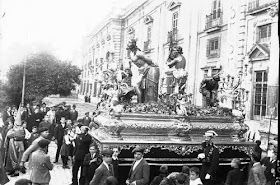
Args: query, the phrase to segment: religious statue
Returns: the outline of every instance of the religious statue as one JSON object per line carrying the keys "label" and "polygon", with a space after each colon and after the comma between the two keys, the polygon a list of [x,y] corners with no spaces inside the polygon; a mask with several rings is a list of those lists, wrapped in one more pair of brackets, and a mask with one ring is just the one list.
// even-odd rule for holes
{"label": "religious statue", "polygon": [[138,71],[139,75],[133,74],[134,77],[136,77],[134,85],[135,85],[135,91],[137,95],[137,99],[138,103],[141,103],[153,101],[157,102],[158,96],[158,91],[159,75],[160,75],[159,71],[159,67],[155,64],[153,63],[151,59],[146,57],[136,45],[136,41],[135,39],[131,39],[128,43],[127,48],[127,56],[131,63],[132,62],[138,69]]}
{"label": "religious statue", "polygon": [[183,54],[182,47],[180,46],[173,46],[170,51],[170,53],[168,59],[166,63],[169,67],[169,68],[174,70],[172,72],[173,74],[175,87],[174,88],[174,93],[184,94],[185,90],[186,83],[187,79],[187,72],[185,71],[186,61],[185,57],[181,54]]}
{"label": "religious statue", "polygon": [[210,107],[216,106],[217,101],[218,103],[217,96],[217,90],[218,92],[220,78],[218,74],[216,74],[210,79],[205,79],[201,82],[199,91],[206,99],[206,106],[212,106]]}

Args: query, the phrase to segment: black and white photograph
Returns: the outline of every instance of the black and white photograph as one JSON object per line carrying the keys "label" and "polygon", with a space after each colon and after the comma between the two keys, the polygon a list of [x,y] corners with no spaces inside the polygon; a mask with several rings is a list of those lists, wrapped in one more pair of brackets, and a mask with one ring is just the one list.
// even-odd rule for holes
{"label": "black and white photograph", "polygon": [[0,0],[0,185],[280,185],[280,161],[278,157],[279,52],[278,14],[279,10],[279,0],[97,0]]}

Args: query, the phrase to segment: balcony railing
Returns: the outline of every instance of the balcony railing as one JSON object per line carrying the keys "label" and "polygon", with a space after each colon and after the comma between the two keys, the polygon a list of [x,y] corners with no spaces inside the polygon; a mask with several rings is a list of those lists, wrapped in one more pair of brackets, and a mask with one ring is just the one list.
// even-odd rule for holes
{"label": "balcony railing", "polygon": [[151,49],[151,41],[149,40],[147,41],[145,41],[144,44],[144,51],[147,51]]}
{"label": "balcony railing", "polygon": [[261,11],[269,7],[269,5],[273,4],[277,2],[276,0],[252,0],[248,2],[248,11],[246,12],[250,13]]}
{"label": "balcony railing", "polygon": [[206,16],[206,23],[205,30],[208,30],[212,28],[216,28],[221,26],[222,24],[222,12],[219,11],[213,14],[212,12],[211,14]]}

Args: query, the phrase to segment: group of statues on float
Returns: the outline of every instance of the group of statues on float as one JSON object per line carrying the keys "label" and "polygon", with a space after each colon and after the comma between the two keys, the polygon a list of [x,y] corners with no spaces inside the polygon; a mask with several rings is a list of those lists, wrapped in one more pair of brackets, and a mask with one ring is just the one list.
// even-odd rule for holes
{"label": "group of statues on float", "polygon": [[[145,56],[143,52],[137,47],[135,39],[131,39],[127,45],[127,58],[129,66],[120,71],[110,71],[107,74],[101,95],[102,97],[100,103],[105,101],[113,106],[123,102],[131,102],[132,98],[136,93],[137,97],[137,103],[157,102],[159,97],[159,86],[160,70],[158,65],[154,63],[151,59]],[[185,69],[186,65],[186,60],[183,54],[182,46],[172,46],[170,50],[169,56],[166,63],[173,76],[172,84],[173,88],[172,93],[181,95],[186,94],[185,89],[188,74]],[[201,82],[199,91],[200,91],[205,99],[207,107],[217,106],[218,102],[218,98],[217,96],[219,88],[220,77],[218,73],[211,78],[205,79]]]}

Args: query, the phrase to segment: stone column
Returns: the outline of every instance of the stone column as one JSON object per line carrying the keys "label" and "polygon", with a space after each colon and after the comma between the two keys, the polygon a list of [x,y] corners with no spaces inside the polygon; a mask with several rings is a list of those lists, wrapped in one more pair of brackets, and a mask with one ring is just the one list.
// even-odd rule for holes
{"label": "stone column", "polygon": [[268,77],[268,81],[267,108],[267,114],[270,118],[270,111],[269,107],[276,107],[276,110],[274,111],[273,118],[278,118],[278,114],[279,92],[279,49],[278,28],[278,5],[277,3],[277,7],[272,7],[268,12],[272,19],[273,20],[271,24],[271,42],[270,57],[269,66]]}

